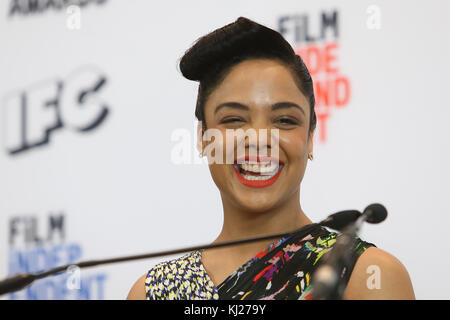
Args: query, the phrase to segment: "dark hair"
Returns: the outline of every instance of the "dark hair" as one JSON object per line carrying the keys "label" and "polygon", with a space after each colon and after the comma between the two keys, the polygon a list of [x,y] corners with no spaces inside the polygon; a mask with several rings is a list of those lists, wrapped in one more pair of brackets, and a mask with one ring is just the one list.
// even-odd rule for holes
{"label": "dark hair", "polygon": [[255,58],[263,58],[276,59],[288,67],[291,71],[298,87],[308,100],[310,107],[310,132],[314,131],[316,124],[316,115],[314,110],[315,100],[312,79],[308,70],[300,56],[296,55],[290,44],[276,31],[243,17],[239,17],[236,21],[214,31],[198,39],[191,48],[186,51],[180,61],[180,70],[185,78],[199,82],[198,94],[195,115],[203,124],[203,128],[206,128],[204,113],[205,102],[209,95],[222,81],[233,65],[245,60]]}

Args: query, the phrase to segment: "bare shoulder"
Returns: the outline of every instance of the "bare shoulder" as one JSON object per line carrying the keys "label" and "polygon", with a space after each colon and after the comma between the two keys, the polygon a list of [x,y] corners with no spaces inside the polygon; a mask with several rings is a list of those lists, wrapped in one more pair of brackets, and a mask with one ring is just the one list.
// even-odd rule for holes
{"label": "bare shoulder", "polygon": [[370,247],[363,252],[357,261],[355,265],[348,284],[344,294],[344,299],[361,300],[376,300],[380,299],[405,300],[416,299],[410,277],[406,268],[398,259],[389,253],[381,249],[374,247]]}
{"label": "bare shoulder", "polygon": [[128,294],[127,299],[128,300],[146,300],[145,284],[145,280],[147,275],[147,273],[146,273],[140,277],[133,285]]}

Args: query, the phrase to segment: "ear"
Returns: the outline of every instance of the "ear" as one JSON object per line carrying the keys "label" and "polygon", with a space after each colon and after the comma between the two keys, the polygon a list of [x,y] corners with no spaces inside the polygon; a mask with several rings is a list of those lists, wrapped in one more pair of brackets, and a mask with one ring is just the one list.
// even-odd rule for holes
{"label": "ear", "polygon": [[313,130],[313,131],[309,133],[308,142],[308,154],[313,154],[314,137],[314,134],[315,130]]}

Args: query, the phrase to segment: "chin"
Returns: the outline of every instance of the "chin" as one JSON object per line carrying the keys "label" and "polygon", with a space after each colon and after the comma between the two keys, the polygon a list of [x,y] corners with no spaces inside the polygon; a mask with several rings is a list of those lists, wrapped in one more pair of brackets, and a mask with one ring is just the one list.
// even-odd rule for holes
{"label": "chin", "polygon": [[235,203],[245,211],[253,213],[263,213],[272,209],[278,205],[280,198],[278,197],[276,192],[269,193],[258,191],[260,192],[251,191],[247,191],[249,192],[241,193],[238,195],[234,194],[232,198],[235,198]]}

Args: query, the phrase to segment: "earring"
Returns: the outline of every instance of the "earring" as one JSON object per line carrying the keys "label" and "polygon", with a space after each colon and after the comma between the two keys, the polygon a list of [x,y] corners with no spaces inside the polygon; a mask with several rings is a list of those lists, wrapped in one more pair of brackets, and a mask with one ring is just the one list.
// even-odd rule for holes
{"label": "earring", "polygon": [[198,158],[202,158],[203,156],[203,152],[199,152],[198,156],[200,157]]}
{"label": "earring", "polygon": [[314,158],[312,153],[309,153],[308,155],[308,159],[312,161]]}

